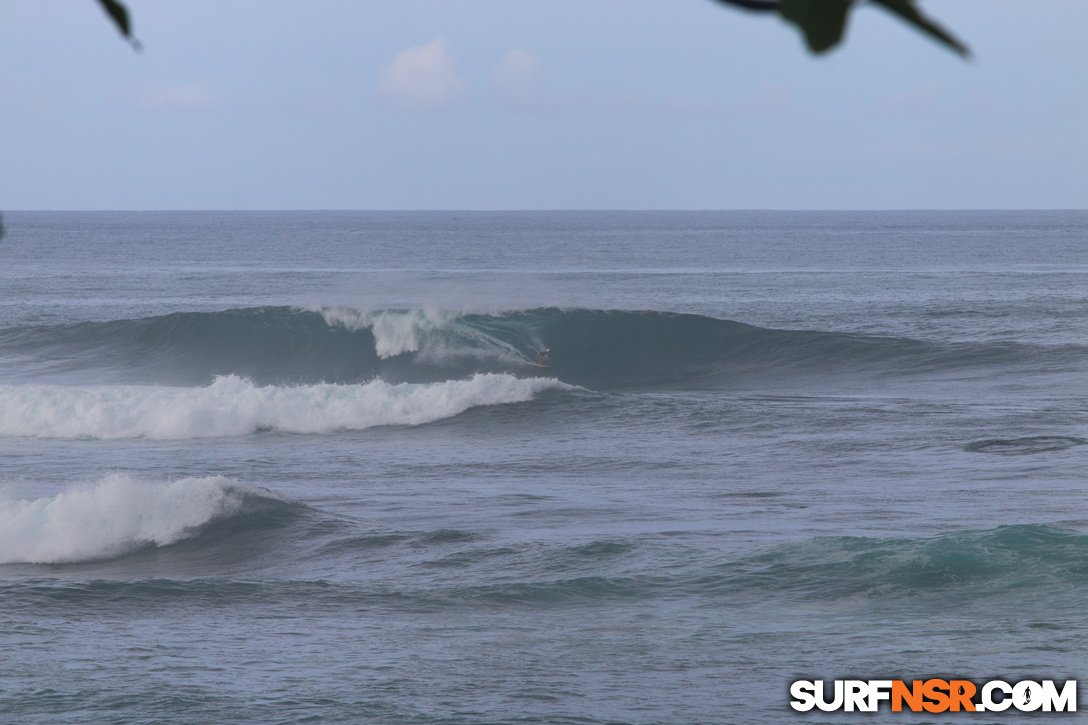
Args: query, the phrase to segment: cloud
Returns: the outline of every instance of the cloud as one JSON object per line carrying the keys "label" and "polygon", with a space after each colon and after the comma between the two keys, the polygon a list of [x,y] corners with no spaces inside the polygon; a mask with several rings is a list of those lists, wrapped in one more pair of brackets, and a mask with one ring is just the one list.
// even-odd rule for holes
{"label": "cloud", "polygon": [[498,96],[510,107],[519,111],[553,112],[560,111],[569,111],[584,105],[584,93],[577,90],[569,90],[558,94],[544,95],[541,91],[541,82],[544,72],[544,65],[540,57],[534,53],[521,49],[512,49],[507,53],[496,67],[492,75],[492,86]]}
{"label": "cloud", "polygon": [[521,49],[514,49],[509,51],[495,69],[493,76],[493,86],[500,97],[512,106],[523,108],[536,106],[539,102],[539,88],[543,67],[542,62],[537,54]]}
{"label": "cloud", "polygon": [[392,62],[383,67],[378,89],[382,96],[394,104],[403,108],[422,111],[440,111],[454,106],[468,88],[466,82],[456,74],[452,57],[448,51],[448,41],[438,38],[427,45],[408,48],[400,52]]}
{"label": "cloud", "polygon": [[161,111],[201,112],[212,110],[216,104],[215,96],[209,84],[202,81],[190,84],[171,86],[156,84],[145,84],[135,89],[135,98],[137,105],[146,110]]}

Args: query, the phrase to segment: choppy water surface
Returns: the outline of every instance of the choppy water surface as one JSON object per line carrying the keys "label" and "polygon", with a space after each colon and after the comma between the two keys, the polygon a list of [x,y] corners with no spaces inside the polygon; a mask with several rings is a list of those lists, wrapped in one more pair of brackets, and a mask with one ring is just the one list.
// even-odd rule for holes
{"label": "choppy water surface", "polygon": [[[1083,679],[1088,618],[1088,261],[1086,212],[805,213],[8,213],[0,259],[0,722],[39,723],[759,723],[873,720],[873,715],[792,712],[787,687],[796,678]],[[885,710],[877,721],[940,722]],[[542,348],[552,348],[551,369],[534,365]]]}

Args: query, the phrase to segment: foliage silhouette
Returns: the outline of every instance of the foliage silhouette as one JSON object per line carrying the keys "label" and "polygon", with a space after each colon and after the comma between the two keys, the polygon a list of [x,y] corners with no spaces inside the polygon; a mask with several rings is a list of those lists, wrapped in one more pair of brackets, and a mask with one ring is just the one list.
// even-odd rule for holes
{"label": "foliage silhouette", "polygon": [[[850,12],[860,0],[716,0],[719,4],[730,5],[752,11],[776,13],[785,20],[797,26],[802,33],[809,49],[816,54],[826,52],[840,43],[843,37]],[[916,6],[916,0],[868,0],[873,4],[884,8],[920,31],[965,57],[971,53],[964,44],[920,12]],[[117,0],[97,0],[122,33],[139,51],[139,41],[132,35],[130,18],[126,7]]]}
{"label": "foliage silhouette", "polygon": [[[842,42],[851,9],[861,0],[714,0],[719,3],[757,12],[774,13],[800,30],[810,51],[816,54],[825,53]],[[938,42],[964,57],[971,55],[969,49],[951,34],[919,11],[914,0],[867,0],[872,4],[882,7]],[[133,36],[130,15],[125,5],[117,0],[97,0],[121,33],[137,51],[141,49],[141,43]],[[0,239],[4,233],[3,222],[0,216]]]}
{"label": "foliage silhouette", "polygon": [[139,42],[132,34],[131,22],[127,9],[122,3],[115,0],[98,0],[99,3],[114,22],[123,36],[128,39],[136,50],[140,50],[141,46]]}
{"label": "foliage silhouette", "polygon": [[[844,35],[849,13],[858,2],[854,0],[715,0],[721,4],[729,5],[756,12],[775,13],[788,22],[796,25],[801,32],[810,51],[817,54],[828,51],[840,43]],[[967,58],[971,53],[966,46],[936,23],[925,16],[919,11],[914,0],[868,0],[873,4],[881,7],[962,56]]]}

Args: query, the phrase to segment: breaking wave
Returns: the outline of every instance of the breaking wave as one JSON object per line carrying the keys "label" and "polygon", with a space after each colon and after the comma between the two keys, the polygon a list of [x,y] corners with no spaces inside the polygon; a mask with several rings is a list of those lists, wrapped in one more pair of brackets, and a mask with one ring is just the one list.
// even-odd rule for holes
{"label": "breaking wave", "polygon": [[1017,364],[1044,371],[1083,365],[1085,349],[1077,346],[1053,347],[1007,344],[952,344],[839,332],[771,329],[698,315],[665,312],[540,309],[492,314],[413,310],[368,311],[339,308],[262,307],[211,312],[182,312],[151,318],[54,326],[25,326],[0,330],[0,344],[16,373],[32,369],[39,376],[77,374],[91,370],[104,381],[205,385],[217,376],[235,375],[263,384],[360,383],[378,377],[392,383],[445,381],[482,373],[537,375],[536,352],[552,348],[552,373],[566,382],[598,389],[733,379],[740,376],[858,370],[892,374],[944,371],[971,366]]}
{"label": "breaking wave", "polygon": [[115,558],[147,547],[166,546],[195,536],[210,523],[242,514],[252,502],[272,498],[269,492],[239,484],[223,477],[186,478],[163,484],[140,483],[125,475],[110,475],[93,486],[72,488],[54,496],[30,500],[0,497],[0,564],[27,563],[46,564],[83,562]]}
{"label": "breaking wave", "polygon": [[180,439],[239,436],[268,431],[307,434],[366,429],[377,426],[418,425],[458,415],[473,407],[530,401],[540,391],[571,387],[550,378],[521,379],[507,374],[479,374],[469,379],[426,384],[390,384],[378,379],[364,384],[322,384],[289,387],[261,386],[237,376],[220,377],[207,387],[187,388],[131,385],[86,387],[50,385],[0,386],[0,437],[114,439],[129,438]]}

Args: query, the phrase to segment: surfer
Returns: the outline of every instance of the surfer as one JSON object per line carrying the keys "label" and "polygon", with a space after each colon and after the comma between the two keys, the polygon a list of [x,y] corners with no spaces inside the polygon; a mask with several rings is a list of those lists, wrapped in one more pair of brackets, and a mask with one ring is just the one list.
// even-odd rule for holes
{"label": "surfer", "polygon": [[550,367],[550,347],[538,353],[536,362],[538,366],[545,367]]}

